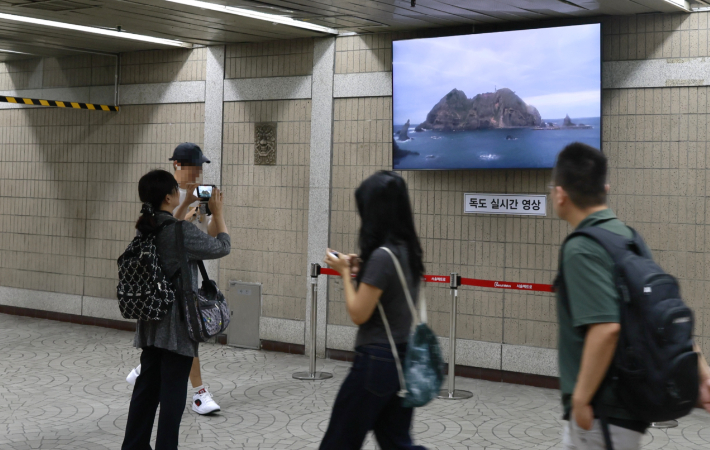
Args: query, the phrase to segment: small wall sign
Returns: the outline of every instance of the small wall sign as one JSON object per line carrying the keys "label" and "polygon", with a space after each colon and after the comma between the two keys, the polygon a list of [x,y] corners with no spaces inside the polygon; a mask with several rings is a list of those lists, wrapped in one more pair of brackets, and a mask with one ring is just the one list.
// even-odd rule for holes
{"label": "small wall sign", "polygon": [[547,195],[495,194],[464,193],[464,213],[492,214],[521,215],[529,215],[546,216],[546,205]]}

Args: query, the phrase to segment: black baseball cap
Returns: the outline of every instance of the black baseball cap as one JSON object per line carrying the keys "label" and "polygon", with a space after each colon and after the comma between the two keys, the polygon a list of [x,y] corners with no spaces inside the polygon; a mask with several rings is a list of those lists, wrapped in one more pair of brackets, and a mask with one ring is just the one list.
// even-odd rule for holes
{"label": "black baseball cap", "polygon": [[201,165],[204,163],[210,163],[211,161],[205,157],[199,146],[193,143],[186,142],[178,145],[175,149],[173,155],[169,160],[184,163],[188,163],[196,165]]}

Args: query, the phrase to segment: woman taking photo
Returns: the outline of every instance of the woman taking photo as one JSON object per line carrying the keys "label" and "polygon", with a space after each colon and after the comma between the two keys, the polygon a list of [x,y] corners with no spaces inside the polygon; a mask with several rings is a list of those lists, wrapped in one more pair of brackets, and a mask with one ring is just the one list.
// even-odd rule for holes
{"label": "woman taking photo", "polygon": [[[178,449],[179,427],[185,404],[188,378],[193,360],[198,354],[198,344],[190,339],[185,321],[180,314],[181,303],[178,297],[161,320],[151,321],[138,321],[133,345],[141,350],[141,372],[136,381],[131,400],[122,450],[148,450],[157,407],[161,407],[159,416],[155,450],[174,450]],[[154,170],[141,177],[138,187],[139,196],[143,204],[141,215],[136,224],[136,229],[143,235],[153,232],[166,221],[174,222],[163,228],[158,234],[155,241],[159,263],[164,274],[173,281],[183,259],[187,256],[190,274],[180,274],[191,277],[193,289],[198,289],[197,277],[198,269],[197,261],[220,258],[229,254],[231,245],[223,214],[222,194],[215,188],[209,204],[217,230],[217,237],[211,237],[189,222],[179,223],[171,213],[179,204],[180,195],[177,182],[173,175],[163,170]],[[175,223],[183,227],[185,255],[177,252]]]}
{"label": "woman taking photo", "polygon": [[[343,383],[335,401],[329,425],[320,447],[321,450],[360,449],[368,432],[373,429],[378,444],[383,450],[396,449],[420,449],[424,447],[413,445],[410,433],[413,409],[402,407],[402,400],[397,394],[400,389],[399,377],[384,322],[377,308],[378,302],[382,304],[400,359],[403,361],[413,318],[392,258],[388,252],[379,247],[386,247],[394,253],[403,269],[412,298],[416,298],[423,272],[422,251],[415,229],[406,183],[400,176],[392,172],[380,171],[366,179],[355,192],[356,203],[362,223],[359,236],[360,255],[343,255],[328,249],[324,261],[342,276],[347,311],[358,328],[355,348],[356,356],[349,374]],[[356,275],[357,287],[351,282],[351,275]]]}

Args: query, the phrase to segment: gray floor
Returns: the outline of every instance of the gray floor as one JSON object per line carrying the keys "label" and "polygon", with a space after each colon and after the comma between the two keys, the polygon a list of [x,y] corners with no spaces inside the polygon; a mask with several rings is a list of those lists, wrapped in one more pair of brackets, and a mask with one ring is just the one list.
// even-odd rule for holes
{"label": "gray floor", "polygon": [[[139,352],[131,347],[132,333],[0,314],[0,343],[4,356],[0,363],[0,449],[120,449],[131,390],[124,377],[138,361]],[[222,408],[221,414],[209,417],[199,416],[186,408],[181,429],[181,449],[267,448],[280,449],[316,448],[327,425],[333,398],[350,365],[330,360],[318,361],[325,369],[335,373],[334,379],[321,382],[302,382],[291,379],[292,372],[307,368],[306,357],[240,349],[205,344],[201,349],[204,379]],[[416,412],[414,431],[417,442],[433,449],[549,449],[559,447],[561,423],[559,419],[558,392],[551,390],[457,378],[458,387],[475,392],[474,398],[463,401],[435,401]],[[697,412],[681,421],[681,427],[665,431],[655,430],[645,436],[645,449],[710,449],[710,416]],[[376,448],[370,438],[364,448]]]}

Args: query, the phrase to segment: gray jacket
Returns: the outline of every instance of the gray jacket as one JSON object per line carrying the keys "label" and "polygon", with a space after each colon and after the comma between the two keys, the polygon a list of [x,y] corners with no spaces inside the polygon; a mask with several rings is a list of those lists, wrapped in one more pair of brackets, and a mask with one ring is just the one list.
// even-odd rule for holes
{"label": "gray jacket", "polygon": [[[204,260],[217,259],[230,254],[231,244],[229,234],[221,233],[215,238],[203,232],[190,222],[181,223],[167,225],[157,236],[156,245],[159,261],[164,274],[171,279],[180,268],[181,260],[185,256],[178,254],[176,246],[176,234],[175,225],[184,226],[184,247],[187,254],[190,273],[193,289],[198,290],[198,266],[197,261]],[[134,341],[134,347],[141,348],[152,346],[168,350],[181,355],[193,357],[198,357],[198,344],[190,339],[188,335],[186,322],[182,319],[179,307],[179,300],[176,300],[162,320],[156,321],[138,321]],[[158,212],[155,219],[160,226],[164,221],[173,219],[172,214],[165,212]]]}

